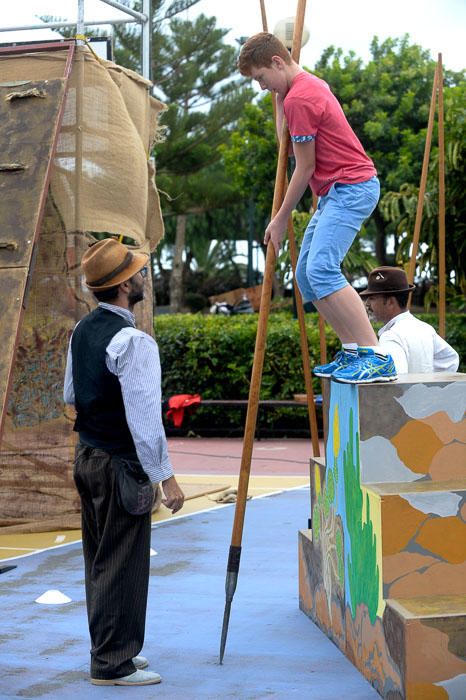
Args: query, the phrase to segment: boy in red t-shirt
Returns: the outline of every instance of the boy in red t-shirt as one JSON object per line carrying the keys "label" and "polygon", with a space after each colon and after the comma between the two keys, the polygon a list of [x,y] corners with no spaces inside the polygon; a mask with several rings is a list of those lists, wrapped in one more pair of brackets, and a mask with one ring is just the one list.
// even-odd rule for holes
{"label": "boy in red t-shirt", "polygon": [[330,376],[339,381],[354,383],[396,380],[395,368],[391,357],[381,350],[360,298],[341,272],[341,264],[361,226],[377,205],[380,189],[374,165],[351,128],[337,100],[324,81],[304,71],[291,57],[287,49],[274,35],[263,32],[248,39],[241,49],[238,65],[241,73],[258,81],[261,88],[276,93],[278,134],[284,117],[289,129],[296,165],[281,207],[265,230],[264,243],[271,241],[277,255],[285,233],[289,217],[309,185],[319,199],[317,208],[306,230],[297,265],[296,277],[304,302],[311,301],[333,328],[342,342],[342,349],[331,363],[313,368],[316,376]]}

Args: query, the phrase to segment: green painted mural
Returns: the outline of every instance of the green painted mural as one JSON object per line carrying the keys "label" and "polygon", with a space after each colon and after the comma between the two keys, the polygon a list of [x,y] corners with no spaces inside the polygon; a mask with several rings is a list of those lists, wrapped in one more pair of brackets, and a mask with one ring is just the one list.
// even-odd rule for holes
{"label": "green painted mural", "polygon": [[344,478],[346,510],[346,525],[351,545],[351,549],[348,555],[348,579],[351,607],[353,619],[355,618],[357,606],[361,604],[366,605],[371,622],[374,623],[377,616],[379,587],[379,568],[377,562],[376,539],[371,519],[369,496],[365,494],[365,520],[363,521],[363,506],[364,496],[360,485],[359,438],[358,431],[354,431],[353,409],[349,411],[349,429],[350,439],[344,451]]}

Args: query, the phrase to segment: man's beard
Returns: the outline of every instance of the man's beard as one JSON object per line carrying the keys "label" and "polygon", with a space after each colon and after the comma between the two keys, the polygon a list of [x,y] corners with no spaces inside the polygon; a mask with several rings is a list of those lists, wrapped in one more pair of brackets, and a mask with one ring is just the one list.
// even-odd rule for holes
{"label": "man's beard", "polygon": [[131,290],[128,295],[128,303],[131,308],[137,303],[144,299],[144,290],[142,286],[138,288],[133,285],[132,286]]}

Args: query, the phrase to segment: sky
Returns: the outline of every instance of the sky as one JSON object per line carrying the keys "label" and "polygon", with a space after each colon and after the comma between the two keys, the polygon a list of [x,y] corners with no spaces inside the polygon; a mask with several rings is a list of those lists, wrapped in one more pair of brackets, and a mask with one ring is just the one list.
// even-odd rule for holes
{"label": "sky", "polygon": [[[330,45],[340,47],[346,52],[353,49],[357,55],[367,61],[370,56],[369,47],[374,34],[382,40],[388,37],[399,37],[408,32],[412,41],[429,50],[433,58],[437,58],[438,52],[442,52],[444,67],[453,70],[466,69],[466,0],[390,0],[386,3],[379,0],[334,0],[327,2],[307,0],[305,24],[309,32],[309,41],[301,50],[301,63],[311,69],[325,48]],[[192,19],[201,12],[209,16],[217,16],[217,26],[230,29],[227,41],[235,45],[237,39],[262,31],[262,24],[259,0],[201,0],[198,4],[183,14],[185,18]],[[72,21],[77,17],[78,0],[1,0],[0,27],[14,26],[38,23],[37,16],[49,15]],[[265,0],[265,4],[269,31],[273,31],[277,22],[293,14],[297,4],[278,0]],[[84,0],[85,19],[109,19],[122,16],[119,11],[98,0]],[[55,36],[49,29],[19,34],[0,33],[0,42],[44,39]]]}

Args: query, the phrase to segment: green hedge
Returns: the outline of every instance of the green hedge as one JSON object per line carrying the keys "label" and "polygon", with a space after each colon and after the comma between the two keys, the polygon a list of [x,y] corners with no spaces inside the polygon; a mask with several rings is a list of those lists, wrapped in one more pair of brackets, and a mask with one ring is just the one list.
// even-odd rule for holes
{"label": "green hedge", "polygon": [[[200,394],[203,399],[247,399],[252,369],[258,314],[226,317],[196,314],[156,315],[154,322],[155,336],[159,346],[163,376],[162,393],[165,399],[176,394]],[[261,388],[260,399],[291,399],[295,393],[305,393],[299,337],[299,323],[288,313],[274,313],[269,316],[266,348]],[[456,348],[463,360],[462,371],[466,352],[465,315],[454,314],[447,316],[447,340]],[[189,424],[193,430],[209,422],[244,422],[240,412],[226,414],[221,409],[204,408],[193,415]],[[306,314],[311,366],[319,362],[319,335],[317,314]],[[338,349],[339,344],[334,332],[328,329],[327,346],[329,357]],[[294,423],[293,411],[281,409],[279,416]],[[436,326],[438,321],[435,315],[423,314],[417,316]],[[277,416],[268,415],[263,417],[263,424],[272,428]],[[299,411],[298,424],[306,426],[305,412]],[[314,392],[320,393],[320,381],[314,378]]]}
{"label": "green hedge", "polygon": [[[154,324],[155,336],[159,345],[163,380],[162,391],[164,397],[184,393],[200,393],[204,399],[247,399],[253,361],[258,315],[217,316],[176,314],[156,316]],[[296,393],[303,393],[304,386],[298,322],[286,314],[272,314],[269,319],[261,391],[261,399],[289,399]],[[319,343],[319,334],[316,315],[312,314],[308,325],[308,335],[311,358],[311,365],[318,361]],[[338,346],[334,335],[331,340],[334,350]]]}

